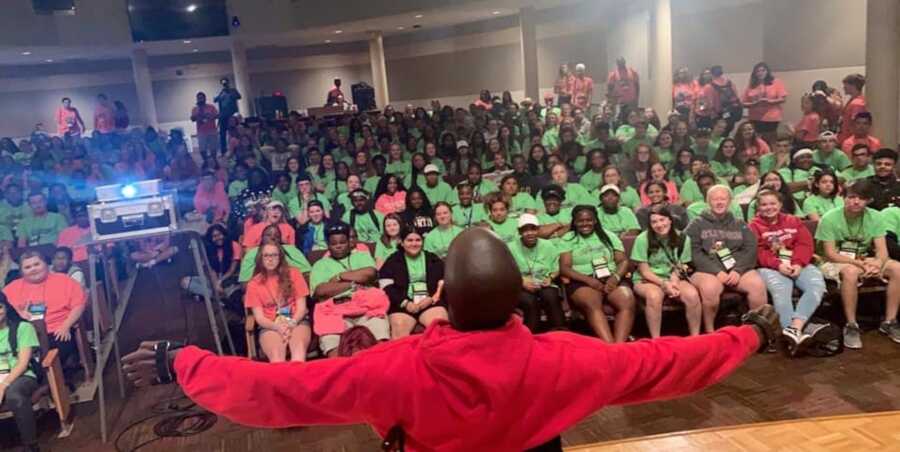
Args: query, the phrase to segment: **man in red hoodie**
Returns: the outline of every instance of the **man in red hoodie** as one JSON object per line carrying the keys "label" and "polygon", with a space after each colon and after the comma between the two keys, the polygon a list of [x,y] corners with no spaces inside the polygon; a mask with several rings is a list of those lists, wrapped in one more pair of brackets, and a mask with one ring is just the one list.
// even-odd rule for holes
{"label": "man in red hoodie", "polygon": [[611,345],[594,338],[567,333],[531,334],[514,313],[522,278],[508,249],[496,235],[478,227],[463,232],[451,244],[446,261],[444,292],[448,302],[450,322],[435,322],[422,334],[385,343],[350,357],[295,363],[266,364],[235,357],[221,357],[193,346],[170,352],[170,342],[144,342],[138,350],[124,358],[127,377],[140,387],[158,381],[171,381],[173,372],[186,395],[203,407],[243,425],[259,427],[290,427],[303,425],[369,423],[383,436],[404,436],[407,450],[469,451],[473,450],[518,451],[554,441],[555,450],[560,450],[559,433],[604,406],[667,399],[697,391],[723,379],[755,351],[763,349],[778,333],[777,315],[769,305],[748,315],[745,321],[753,326],[729,327],[701,337],[644,340],[628,344]]}
{"label": "man in red hoodie", "polygon": [[[778,312],[783,329],[783,335],[793,342],[791,349],[794,354],[799,352],[811,337],[810,333],[804,331],[804,327],[821,302],[826,290],[826,286],[822,272],[811,263],[814,251],[814,242],[811,234],[803,222],[793,215],[781,213],[783,202],[780,193],[770,190],[763,190],[757,196],[757,216],[750,222],[750,228],[757,237],[757,257],[759,266],[758,271],[772,297],[775,308]],[[803,292],[795,309],[792,299],[792,293],[795,285]]]}

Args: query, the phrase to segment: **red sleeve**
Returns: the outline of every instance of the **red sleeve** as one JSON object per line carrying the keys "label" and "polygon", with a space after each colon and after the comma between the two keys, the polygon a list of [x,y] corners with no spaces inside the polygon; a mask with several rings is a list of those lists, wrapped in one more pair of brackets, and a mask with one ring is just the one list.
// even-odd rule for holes
{"label": "red sleeve", "polygon": [[781,262],[779,258],[774,253],[769,246],[768,241],[763,239],[763,231],[755,219],[753,219],[749,225],[750,228],[756,237],[757,239],[757,261],[761,267],[777,270]]}
{"label": "red sleeve", "polygon": [[795,217],[793,217],[796,224],[797,234],[794,244],[792,259],[792,263],[805,267],[807,265],[811,262],[814,251],[814,243],[812,235],[804,223]]}
{"label": "red sleeve", "polygon": [[254,278],[249,281],[246,289],[246,293],[244,297],[244,306],[247,308],[262,307],[264,302],[260,299],[261,291],[265,290],[257,280]]}

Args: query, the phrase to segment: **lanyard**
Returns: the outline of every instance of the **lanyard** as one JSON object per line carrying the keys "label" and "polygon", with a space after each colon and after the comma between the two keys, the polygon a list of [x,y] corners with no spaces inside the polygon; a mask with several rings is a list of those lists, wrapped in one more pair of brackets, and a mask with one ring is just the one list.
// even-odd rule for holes
{"label": "lanyard", "polygon": [[862,234],[864,227],[865,212],[859,219],[859,224],[855,232],[851,230],[850,223],[845,221],[847,225],[848,232],[851,240],[861,242],[863,238]]}

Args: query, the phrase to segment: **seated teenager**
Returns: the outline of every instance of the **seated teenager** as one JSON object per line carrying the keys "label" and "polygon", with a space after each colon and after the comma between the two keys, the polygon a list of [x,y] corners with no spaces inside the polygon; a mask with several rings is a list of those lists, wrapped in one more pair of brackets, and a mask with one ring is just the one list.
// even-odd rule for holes
{"label": "seated teenager", "polygon": [[[757,216],[751,220],[750,227],[756,236],[757,241],[758,271],[771,295],[783,328],[783,335],[791,341],[792,351],[796,353],[810,336],[804,332],[804,327],[821,302],[826,290],[825,282],[821,270],[811,263],[814,252],[814,245],[811,233],[797,217],[781,212],[781,204],[782,194],[769,190],[764,190],[756,196],[759,207]],[[795,285],[802,293],[795,309],[792,296]]]}
{"label": "seated teenager", "polygon": [[2,290],[6,297],[22,318],[29,320],[43,319],[46,324],[50,348],[57,348],[65,371],[71,359],[77,359],[77,348],[71,332],[85,310],[87,295],[82,286],[66,275],[58,273],[52,273],[43,256],[35,251],[25,251],[19,258],[22,277],[9,284]]}
{"label": "seated teenager", "polygon": [[326,218],[324,206],[320,201],[315,200],[308,202],[306,215],[307,221],[300,229],[300,248],[304,254],[308,254],[314,250],[322,250],[327,249],[324,237],[324,230],[326,226]]}
{"label": "seated teenager", "polygon": [[393,174],[388,174],[382,178],[375,193],[375,210],[384,215],[391,213],[400,213],[405,209],[406,189],[403,187],[401,178]]}
{"label": "seated teenager", "polygon": [[434,210],[435,221],[438,225],[425,236],[424,245],[425,250],[430,252],[436,255],[442,259],[446,257],[450,244],[463,229],[453,223],[453,209],[448,203],[441,201],[436,204]]}
{"label": "seated teenager", "polygon": [[876,210],[882,210],[889,207],[900,207],[900,181],[896,173],[896,165],[898,157],[897,152],[889,148],[877,149],[872,157],[874,164],[874,170],[875,174],[867,178],[868,182],[874,186],[874,197],[870,207]]}
{"label": "seated teenager", "polygon": [[551,240],[559,248],[559,239],[568,231],[571,223],[571,209],[562,209],[562,201],[565,197],[565,192],[561,187],[555,184],[551,184],[544,187],[541,192],[541,198],[543,202],[543,211],[537,216],[540,223],[539,236],[542,238]]}
{"label": "seated teenager", "polygon": [[339,222],[328,225],[326,232],[329,254],[316,262],[312,269],[310,277],[310,285],[316,304],[313,318],[314,332],[320,337],[319,344],[322,352],[329,357],[336,356],[342,332],[354,326],[363,326],[371,332],[377,341],[386,341],[390,337],[388,321],[386,315],[390,304],[385,292],[373,287],[376,281],[377,273],[374,261],[370,254],[363,252],[353,252],[350,237],[350,228],[347,224]]}
{"label": "seated teenager", "polygon": [[287,206],[289,214],[292,218],[296,219],[299,224],[303,225],[308,221],[306,215],[308,208],[308,204],[312,201],[317,201],[322,204],[326,219],[331,215],[331,204],[325,196],[316,192],[313,186],[311,178],[304,172],[297,177],[297,187],[296,196],[291,199]]}
{"label": "seated teenager", "polygon": [[36,422],[32,402],[32,396],[39,387],[36,374],[29,367],[40,345],[34,327],[20,316],[4,296],[0,293],[0,358],[0,402],[12,413],[24,451],[39,452]]}
{"label": "seated teenager", "polygon": [[[212,271],[210,275],[210,284],[217,295],[221,297],[226,295],[226,287],[230,293],[237,288],[238,278],[237,278],[243,251],[238,243],[229,239],[226,228],[219,224],[214,224],[209,227],[204,237],[203,243],[209,264]],[[210,292],[201,285],[199,280],[191,276],[182,278],[181,283],[182,288],[196,295],[205,295]]]}
{"label": "seated teenager", "polygon": [[508,245],[518,239],[517,222],[508,216],[509,208],[509,204],[505,197],[498,192],[488,193],[484,198],[484,206],[488,215],[484,223],[500,237]]}
{"label": "seated teenager", "polygon": [[51,270],[56,273],[66,274],[76,282],[83,288],[87,289],[87,283],[85,275],[82,269],[77,265],[73,265],[73,253],[71,249],[66,247],[58,247],[54,252],[52,260]]}
{"label": "seated teenager", "polygon": [[645,315],[651,338],[658,338],[661,333],[662,310],[664,299],[680,300],[685,306],[685,314],[690,335],[695,336],[700,334],[702,314],[699,293],[690,281],[688,267],[691,261],[691,249],[690,238],[678,231],[674,226],[674,218],[671,212],[672,205],[661,205],[652,209],[649,215],[650,228],[640,233],[635,240],[631,253],[631,260],[637,264],[637,271],[633,275],[635,293],[646,301]]}
{"label": "seated teenager", "polygon": [[297,192],[296,185],[292,184],[292,179],[290,174],[282,172],[278,174],[275,185],[273,188],[270,196],[272,200],[276,200],[282,203],[286,206],[289,205],[292,200],[296,198]]}
{"label": "seated teenager", "polygon": [[850,166],[851,162],[846,153],[843,152],[837,148],[837,135],[829,129],[819,134],[818,148],[814,151],[813,158],[815,163],[832,169],[837,172],[841,171]]}
{"label": "seated teenager", "polygon": [[649,202],[636,211],[635,214],[641,230],[647,230],[650,224],[650,213],[654,210],[666,206],[671,216],[673,227],[678,231],[682,231],[687,226],[688,220],[688,214],[686,209],[679,204],[670,203],[668,194],[669,184],[659,181],[650,181],[644,188]]}
{"label": "seated teenager", "polygon": [[897,321],[897,313],[900,306],[900,262],[889,259],[885,238],[886,234],[885,222],[882,214],[868,207],[873,197],[871,184],[867,181],[856,181],[847,187],[843,208],[831,210],[820,218],[815,237],[822,246],[825,263],[820,266],[825,278],[839,283],[844,311],[847,322],[843,334],[845,348],[862,349],[861,334],[856,315],[859,294],[858,287],[864,280],[887,280],[885,319],[878,329],[896,343],[900,343],[900,325]]}
{"label": "seated teenager", "polygon": [[706,198],[710,207],[688,225],[685,231],[690,240],[691,246],[692,265],[695,270],[690,282],[699,290],[703,312],[704,331],[709,334],[715,330],[715,322],[721,295],[726,288],[746,294],[747,300],[751,309],[761,306],[767,302],[764,283],[755,269],[757,263],[756,238],[745,222],[728,211],[732,201],[730,188],[722,185],[714,185],[707,191]]}
{"label": "seated teenager", "polygon": [[819,221],[824,214],[836,208],[842,208],[844,204],[843,198],[839,193],[839,187],[837,177],[831,168],[827,168],[816,173],[814,177],[810,195],[804,201],[803,206],[803,210],[807,219],[814,221]]}
{"label": "seated teenager", "polygon": [[[281,233],[281,229],[276,225],[270,225],[263,231],[261,242],[271,243],[277,242],[282,244],[283,256],[287,264],[298,269],[302,274],[310,271],[311,267],[308,261],[301,251],[293,244],[284,242]],[[238,281],[242,283],[249,281],[252,277],[260,248],[255,246],[244,251],[241,261],[238,277]]]}
{"label": "seated teenager", "polygon": [[263,243],[256,258],[252,279],[247,283],[244,306],[251,309],[256,323],[260,328],[259,339],[260,347],[271,363],[286,361],[288,350],[292,361],[304,361],[311,337],[306,301],[309,294],[309,289],[300,271],[289,265],[280,243],[276,240]]}
{"label": "seated teenager", "polygon": [[[356,190],[350,193],[350,197],[353,208],[345,213],[342,218],[342,222],[348,224],[358,235],[359,240],[368,243],[375,242],[382,233],[381,226],[384,217],[383,214],[372,209],[369,200],[369,196],[367,192],[363,190]],[[385,176],[385,179],[391,176]]]}
{"label": "seated teenager", "polygon": [[18,245],[19,248],[49,244],[55,244],[61,232],[68,227],[67,221],[63,215],[55,212],[50,212],[47,208],[47,204],[46,197],[40,192],[29,195],[28,199],[28,203],[31,209],[31,214],[21,219],[17,227]]}
{"label": "seated teenager", "polygon": [[874,168],[870,162],[871,153],[870,148],[863,144],[858,144],[853,146],[850,153],[851,161],[851,166],[838,173],[839,178],[845,183],[849,183],[859,179],[863,179],[875,175]]}
{"label": "seated teenager", "polygon": [[751,161],[746,163],[744,166],[742,183],[733,188],[734,202],[740,206],[747,205],[755,199],[756,193],[759,191],[761,182],[759,168],[755,162]]}
{"label": "seated teenager", "polygon": [[[791,190],[780,173],[773,170],[763,175],[761,179],[761,190],[766,189],[778,192],[782,195],[782,212],[800,217],[803,214],[799,208],[799,202],[795,200],[791,193]],[[756,215],[757,206],[757,202],[755,199],[748,205],[747,214],[748,221],[753,219]]]}
{"label": "seated teenager", "polygon": [[569,182],[569,173],[567,167],[561,163],[557,163],[550,168],[550,172],[552,183],[557,185],[563,189],[565,193],[565,198],[562,202],[562,208],[573,208],[574,206],[582,204],[587,205],[598,205],[598,200],[589,193],[583,186],[578,183]]}
{"label": "seated teenager", "polygon": [[295,236],[296,232],[292,226],[286,222],[285,206],[279,201],[273,200],[266,204],[263,222],[262,221],[251,226],[244,233],[242,244],[246,249],[258,247],[261,242],[262,233],[269,225],[275,225],[281,232],[281,236],[284,243],[295,244],[296,240]]}
{"label": "seated teenager", "polygon": [[348,174],[345,185],[346,190],[339,193],[336,197],[336,205],[343,210],[340,212],[345,212],[352,209],[352,203],[349,194],[354,191],[362,188],[362,183],[360,177],[354,174]]}
{"label": "seated teenager", "polygon": [[388,283],[383,289],[391,303],[388,311],[392,338],[395,339],[409,336],[418,323],[426,327],[438,319],[448,320],[446,304],[440,296],[444,270],[443,263],[439,257],[423,249],[423,237],[414,229],[404,225],[400,234],[400,247],[396,252],[390,255],[379,271],[379,279]]}
{"label": "seated teenager", "polygon": [[458,183],[456,193],[458,204],[456,204],[453,210],[453,220],[454,224],[462,228],[467,228],[480,223],[486,219],[487,214],[482,203],[475,201],[473,187],[466,181]]}
{"label": "seated teenager", "polygon": [[[625,342],[633,326],[635,311],[635,301],[633,293],[624,280],[629,270],[629,261],[624,252],[624,247],[618,236],[604,229],[597,216],[596,207],[580,205],[575,207],[572,213],[571,231],[560,240],[560,275],[570,281],[566,285],[568,298],[575,308],[582,312],[596,336],[605,341],[620,343]],[[608,303],[616,312],[615,317],[614,333],[610,330],[604,310],[604,303]]]}
{"label": "seated teenager", "polygon": [[[695,177],[696,187],[704,198],[689,205],[687,209],[687,214],[689,221],[699,217],[705,211],[709,209],[709,204],[705,201],[709,189],[716,184],[716,177],[710,172],[702,170]],[[732,201],[729,207],[729,211],[737,218],[743,218],[743,213],[741,209],[736,203]]]}
{"label": "seated teenager", "polygon": [[[450,202],[453,198],[453,189],[445,182],[441,178],[441,171],[437,164],[432,163],[425,166],[424,170],[425,180],[425,184],[421,186],[431,204],[435,205],[439,202]],[[433,160],[436,162],[440,162],[440,160]]]}
{"label": "seated teenager", "polygon": [[85,262],[88,260],[87,243],[91,241],[90,221],[86,206],[82,205],[77,205],[72,207],[72,216],[74,220],[74,224],[66,228],[61,231],[55,244],[60,247],[67,247],[73,250],[73,262]]}
{"label": "seated teenager", "polygon": [[604,226],[605,229],[617,235],[630,234],[636,234],[640,231],[640,227],[634,213],[630,209],[619,206],[620,198],[620,190],[618,186],[614,185],[605,185],[599,189],[598,193],[600,197],[600,207],[597,212],[600,221]]}
{"label": "seated teenager", "polygon": [[[493,182],[482,177],[483,172],[480,164],[476,162],[470,162],[466,171],[466,181],[472,189],[473,203],[482,203],[485,195],[489,193],[496,192],[498,189],[497,185]],[[452,204],[459,200],[452,200],[451,204]]]}
{"label": "seated teenager", "polygon": [[215,173],[211,171],[205,171],[201,177],[194,196],[193,201],[194,210],[199,214],[204,216],[209,223],[219,222],[226,223],[230,210],[230,202],[223,182],[216,179]]}
{"label": "seated teenager", "polygon": [[669,180],[665,166],[660,162],[654,162],[649,167],[646,175],[640,187],[641,204],[644,206],[650,205],[651,201],[647,193],[648,186],[654,182],[663,184],[666,188],[665,192],[668,203],[676,204],[680,201],[676,184]]}
{"label": "seated teenager", "polygon": [[795,152],[789,166],[778,171],[784,180],[799,208],[809,194],[809,182],[813,175],[822,170],[814,166],[813,157],[813,151],[809,149],[800,149]]}
{"label": "seated teenager", "polygon": [[155,236],[137,239],[129,243],[130,252],[129,256],[136,264],[137,268],[152,268],[158,264],[163,263],[169,264],[180,249],[176,246],[171,244],[171,238],[168,234],[164,236]]}
{"label": "seated teenager", "polygon": [[508,199],[510,207],[509,217],[516,220],[520,215],[526,213],[535,214],[538,210],[534,199],[529,193],[520,190],[519,183],[514,175],[508,174],[501,179],[501,194]]}
{"label": "seated teenager", "polygon": [[382,222],[382,234],[376,242],[374,256],[376,269],[380,269],[389,256],[396,252],[400,241],[400,232],[404,223],[400,215],[393,213],[385,216]]}
{"label": "seated teenager", "polygon": [[[626,183],[621,174],[620,170],[614,166],[607,166],[603,174],[603,184],[600,186],[615,185],[620,189],[620,205],[633,211],[641,206],[640,197],[636,189]],[[594,190],[591,194],[589,205],[598,205],[600,197],[598,191]]]}
{"label": "seated teenager", "polygon": [[406,204],[406,208],[400,215],[404,224],[412,226],[423,236],[429,232],[434,228],[434,221],[432,208],[424,191],[418,186],[413,186],[407,191]]}
{"label": "seated teenager", "polygon": [[559,289],[553,282],[559,272],[559,251],[551,241],[539,238],[539,221],[534,215],[525,213],[518,218],[519,239],[510,245],[510,250],[522,276],[522,287],[519,300],[519,307],[522,311],[524,324],[533,332],[537,331],[541,311],[545,312],[551,330],[564,329],[564,317]]}

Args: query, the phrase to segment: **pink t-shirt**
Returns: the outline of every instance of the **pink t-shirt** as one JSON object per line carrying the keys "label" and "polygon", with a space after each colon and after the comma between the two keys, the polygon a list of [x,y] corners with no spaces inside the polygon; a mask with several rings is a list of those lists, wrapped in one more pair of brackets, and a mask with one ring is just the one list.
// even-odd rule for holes
{"label": "pink t-shirt", "polygon": [[673,106],[677,108],[680,107],[685,107],[691,109],[693,108],[697,94],[697,87],[692,83],[681,83],[673,85]]}
{"label": "pink t-shirt", "polygon": [[204,214],[209,210],[213,208],[215,220],[221,220],[226,217],[230,210],[230,202],[225,190],[224,185],[221,181],[217,181],[214,185],[212,191],[206,191],[198,187],[194,197],[194,207],[199,213]]}
{"label": "pink t-shirt", "polygon": [[857,144],[863,144],[867,145],[871,156],[873,154],[883,146],[879,139],[870,135],[865,137],[861,137],[851,136],[844,141],[841,146],[842,151],[852,158],[852,148]]}
{"label": "pink t-shirt", "polygon": [[81,133],[81,127],[77,120],[78,113],[76,108],[67,109],[61,105],[56,112],[56,116],[57,130],[58,134],[63,135],[68,132],[73,135],[77,135]]}
{"label": "pink t-shirt", "polygon": [[857,114],[867,110],[865,95],[860,95],[853,98],[849,101],[845,105],[841,113],[841,125],[840,132],[838,136],[838,142],[842,143],[853,134],[854,128],[854,119]]}
{"label": "pink t-shirt", "polygon": [[618,104],[627,104],[637,102],[637,94],[639,79],[638,73],[629,67],[622,73],[618,68],[609,73],[607,85],[612,87],[612,93],[617,100]]}
{"label": "pink t-shirt", "polygon": [[[754,102],[759,99],[778,100],[783,100],[788,94],[781,80],[775,78],[770,85],[760,84],[753,88],[749,86],[745,89],[742,101],[746,103]],[[759,102],[748,108],[748,118],[753,121],[778,122],[782,121],[783,113],[782,104],[774,104],[766,102]]]}
{"label": "pink t-shirt", "polygon": [[[261,242],[263,232],[270,224],[265,222],[260,222],[249,227],[245,232],[243,239],[243,246],[248,249],[259,246]],[[295,245],[295,229],[286,223],[281,223],[277,225],[281,235],[281,243],[288,245]]]}
{"label": "pink t-shirt", "polygon": [[818,141],[819,130],[821,119],[820,115],[815,112],[811,112],[804,115],[802,119],[795,125],[795,138],[800,141],[807,143]]}
{"label": "pink t-shirt", "polygon": [[375,204],[375,210],[385,215],[392,213],[399,213],[405,210],[405,205],[406,191],[397,191],[393,196],[386,193],[380,195]]}
{"label": "pink t-shirt", "polygon": [[[678,204],[680,200],[679,192],[677,187],[674,182],[670,181],[666,181],[667,195],[669,203],[674,204]],[[647,184],[645,183],[640,186],[640,197],[642,205],[646,206],[652,204],[646,193]]]}
{"label": "pink t-shirt", "polygon": [[104,134],[112,132],[115,128],[114,110],[108,105],[98,104],[95,109],[94,118],[95,129]]}
{"label": "pink t-shirt", "polygon": [[744,159],[758,159],[763,155],[767,154],[771,152],[769,145],[761,138],[757,137],[755,144],[748,145],[744,152]]}
{"label": "pink t-shirt", "polygon": [[89,240],[90,234],[90,228],[80,228],[77,224],[66,228],[61,231],[56,242],[56,246],[61,247],[67,247],[72,249],[73,255],[73,262],[85,262],[88,258],[87,245],[75,245],[79,243],[85,243]]}
{"label": "pink t-shirt", "polygon": [[587,99],[593,94],[594,83],[592,78],[587,76],[579,77],[575,76],[571,78],[570,87],[572,96],[577,99],[578,97],[583,96]]}
{"label": "pink t-shirt", "polygon": [[[3,290],[11,305],[21,314],[28,314],[28,305],[43,302],[46,308],[44,319],[48,332],[53,333],[58,331],[72,311],[81,306],[85,305],[87,298],[85,291],[80,284],[65,274],[59,273],[49,273],[44,282],[36,284],[28,282],[21,278],[10,283]],[[30,318],[29,314],[26,318]]]}
{"label": "pink t-shirt", "polygon": [[696,97],[694,107],[694,111],[696,115],[708,118],[718,116],[720,107],[719,97],[718,92],[712,83],[709,83],[699,88],[696,92]]}
{"label": "pink t-shirt", "polygon": [[200,106],[195,106],[192,110],[191,117],[196,118],[197,136],[207,136],[217,134],[216,120],[218,116],[218,110],[212,104],[204,104],[202,111]]}

